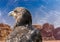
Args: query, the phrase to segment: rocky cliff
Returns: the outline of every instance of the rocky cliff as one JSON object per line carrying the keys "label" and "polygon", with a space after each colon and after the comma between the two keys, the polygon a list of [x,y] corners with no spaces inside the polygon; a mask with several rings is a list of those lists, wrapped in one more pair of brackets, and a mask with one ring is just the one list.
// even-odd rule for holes
{"label": "rocky cliff", "polygon": [[9,35],[12,30],[9,25],[1,23],[0,24],[0,42],[5,42],[6,37]]}

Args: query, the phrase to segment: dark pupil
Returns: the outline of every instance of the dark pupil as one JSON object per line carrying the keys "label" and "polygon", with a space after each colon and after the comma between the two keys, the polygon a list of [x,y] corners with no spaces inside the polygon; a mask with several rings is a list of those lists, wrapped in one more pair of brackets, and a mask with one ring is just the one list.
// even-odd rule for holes
{"label": "dark pupil", "polygon": [[16,12],[17,12],[17,10],[13,11]]}

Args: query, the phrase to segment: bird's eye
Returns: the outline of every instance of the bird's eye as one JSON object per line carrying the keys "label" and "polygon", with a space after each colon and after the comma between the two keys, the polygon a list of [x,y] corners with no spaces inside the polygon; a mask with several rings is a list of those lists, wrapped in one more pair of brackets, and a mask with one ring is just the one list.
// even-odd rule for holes
{"label": "bird's eye", "polygon": [[17,10],[13,11],[17,13]]}

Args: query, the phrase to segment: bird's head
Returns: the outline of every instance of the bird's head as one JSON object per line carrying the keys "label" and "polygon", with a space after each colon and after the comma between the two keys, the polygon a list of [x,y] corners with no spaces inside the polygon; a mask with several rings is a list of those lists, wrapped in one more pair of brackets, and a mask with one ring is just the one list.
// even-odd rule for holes
{"label": "bird's head", "polygon": [[13,16],[16,20],[18,17],[22,17],[23,13],[24,15],[25,9],[21,7],[18,7],[16,8],[12,11],[9,12],[9,16]]}
{"label": "bird's head", "polygon": [[28,22],[32,23],[32,18],[30,12],[26,9],[22,7],[18,7],[13,10],[14,11],[9,12],[9,15],[14,17],[16,20],[17,21],[23,23],[30,23]]}

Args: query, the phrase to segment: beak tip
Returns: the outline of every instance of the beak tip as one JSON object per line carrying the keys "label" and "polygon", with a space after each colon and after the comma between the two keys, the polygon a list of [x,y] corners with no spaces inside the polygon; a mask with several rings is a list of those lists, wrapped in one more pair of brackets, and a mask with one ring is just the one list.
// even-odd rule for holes
{"label": "beak tip", "polygon": [[10,13],[9,11],[8,16],[12,16],[11,12],[12,13],[11,11]]}

